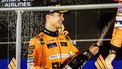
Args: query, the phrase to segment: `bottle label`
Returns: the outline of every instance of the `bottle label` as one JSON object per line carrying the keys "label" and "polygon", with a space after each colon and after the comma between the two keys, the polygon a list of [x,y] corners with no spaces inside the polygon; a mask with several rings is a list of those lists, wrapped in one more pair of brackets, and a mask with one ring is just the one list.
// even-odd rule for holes
{"label": "bottle label", "polygon": [[73,69],[68,65],[67,65],[62,69]]}

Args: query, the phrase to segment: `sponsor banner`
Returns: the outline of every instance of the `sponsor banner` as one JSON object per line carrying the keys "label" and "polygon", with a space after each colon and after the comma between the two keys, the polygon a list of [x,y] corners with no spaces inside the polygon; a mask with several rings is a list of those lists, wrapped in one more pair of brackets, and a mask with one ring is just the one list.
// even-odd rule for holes
{"label": "sponsor banner", "polygon": [[14,7],[31,7],[32,6],[32,2],[35,0],[1,0],[1,6],[5,8]]}

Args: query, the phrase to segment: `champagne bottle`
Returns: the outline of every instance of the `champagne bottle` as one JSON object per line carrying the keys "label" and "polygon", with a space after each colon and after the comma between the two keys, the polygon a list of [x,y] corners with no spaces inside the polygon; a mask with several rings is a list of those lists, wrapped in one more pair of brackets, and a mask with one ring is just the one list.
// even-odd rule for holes
{"label": "champagne bottle", "polygon": [[[63,68],[62,69],[78,69],[78,68],[81,68],[86,63],[87,60],[93,56],[93,54],[90,51],[85,51],[85,52],[79,54],[73,58],[69,62],[64,62]],[[67,64],[66,63],[67,63]],[[66,65],[65,65],[66,64]]]}

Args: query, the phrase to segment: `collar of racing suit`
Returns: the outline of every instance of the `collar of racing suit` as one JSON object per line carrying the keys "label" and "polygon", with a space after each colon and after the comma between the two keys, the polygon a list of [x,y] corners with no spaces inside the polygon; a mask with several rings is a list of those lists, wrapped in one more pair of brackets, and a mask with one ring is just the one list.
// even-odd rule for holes
{"label": "collar of racing suit", "polygon": [[57,37],[59,34],[58,35],[58,30],[55,32],[50,31],[45,28],[44,29],[43,27],[42,32],[48,35],[53,37]]}

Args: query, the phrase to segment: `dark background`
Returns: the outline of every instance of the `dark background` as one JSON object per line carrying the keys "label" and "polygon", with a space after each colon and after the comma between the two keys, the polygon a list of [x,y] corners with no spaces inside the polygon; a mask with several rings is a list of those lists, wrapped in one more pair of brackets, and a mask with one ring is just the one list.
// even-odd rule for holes
{"label": "dark background", "polygon": [[[72,39],[73,40],[80,40],[93,39],[97,39],[99,38],[103,28],[108,22],[112,18],[116,15],[116,8],[112,9],[102,9],[86,10],[70,11],[70,14],[64,16],[65,18],[64,24],[65,26],[65,30],[69,31],[69,35]],[[14,12],[6,11],[4,12],[0,12],[0,44],[1,42],[0,47],[0,59],[10,59],[13,57],[15,57],[15,43],[3,43],[4,42],[15,42],[16,38],[16,13]],[[25,12],[23,13],[22,30],[22,41],[25,42],[29,41],[30,37],[31,38],[40,32],[42,23],[43,21],[43,13],[41,12],[36,12],[30,11],[32,12]],[[116,3],[112,0],[63,0],[59,3],[72,5],[85,4],[93,4],[110,3]],[[89,46],[95,42],[97,41],[78,41],[80,42],[76,42],[76,45],[79,50],[83,51],[88,50]],[[108,53],[108,49],[110,48],[110,44],[109,41],[104,41],[103,45],[100,50],[100,54],[101,52],[105,58]],[[55,0],[45,0],[43,1],[39,0],[35,0],[32,2],[32,6],[41,6],[45,3],[49,2],[50,1],[57,1]],[[22,43],[22,58],[25,58],[27,54],[27,51],[28,43]],[[122,49],[120,49],[117,54],[116,60],[117,59],[122,59]],[[109,31],[106,37],[106,38],[110,39],[111,37],[112,31],[113,26],[111,26]],[[2,3],[0,3],[1,8],[2,7]]]}

